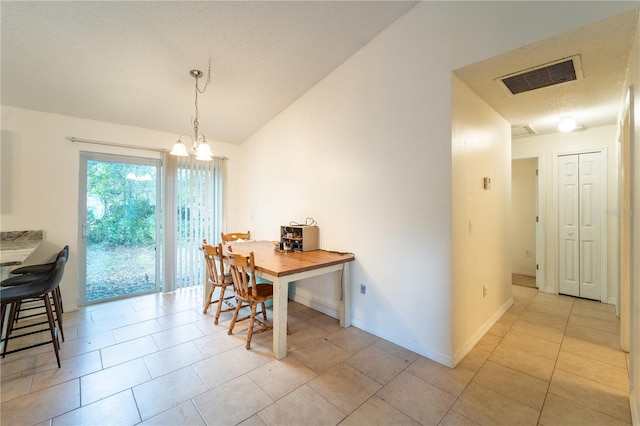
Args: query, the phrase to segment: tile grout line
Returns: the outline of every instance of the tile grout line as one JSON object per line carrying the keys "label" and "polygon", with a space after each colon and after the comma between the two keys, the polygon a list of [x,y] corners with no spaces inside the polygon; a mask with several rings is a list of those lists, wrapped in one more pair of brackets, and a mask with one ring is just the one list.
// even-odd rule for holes
{"label": "tile grout line", "polygon": [[569,311],[569,315],[566,322],[565,326],[563,330],[562,338],[559,345],[558,352],[555,359],[553,368],[551,376],[547,385],[547,389],[542,404],[539,416],[538,417],[538,424],[540,424],[541,419],[542,415],[549,393],[550,386],[556,371],[556,368],[559,356],[562,349],[562,345],[564,341],[569,322],[569,319],[575,305],[575,298],[571,298],[571,308]]}
{"label": "tile grout line", "polygon": [[452,411],[457,414],[470,420],[475,422],[476,421],[454,410],[453,407],[455,404],[464,393],[482,368],[502,341],[506,335],[512,328],[515,323],[520,317],[522,313],[531,302],[534,298],[531,298],[524,308],[521,313],[517,314],[517,319],[510,324],[506,332],[501,336],[495,336],[500,338],[498,342],[489,353],[489,355],[481,364],[476,371],[473,372],[471,378],[461,391],[459,395],[454,395],[444,390],[442,390],[452,395],[455,399],[449,408],[442,417],[439,421],[440,422]]}

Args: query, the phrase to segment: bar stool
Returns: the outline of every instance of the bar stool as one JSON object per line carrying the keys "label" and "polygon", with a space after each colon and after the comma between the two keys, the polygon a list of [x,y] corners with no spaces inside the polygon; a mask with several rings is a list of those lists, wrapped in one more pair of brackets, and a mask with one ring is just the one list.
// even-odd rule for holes
{"label": "bar stool", "polygon": [[[58,254],[53,262],[40,264],[27,265],[10,271],[12,275],[24,276],[24,278],[12,277],[7,279],[9,280],[13,279],[13,281],[8,281],[7,284],[0,284],[3,286],[12,286],[26,283],[26,280],[29,280],[28,275],[37,274],[50,273],[55,266],[57,259],[63,256],[68,260],[69,256],[69,245],[65,245],[63,249]],[[61,312],[64,312],[63,308],[62,297],[59,287],[56,291],[57,292],[60,303]]]}
{"label": "bar stool", "polygon": [[[63,259],[65,263],[68,260],[69,246],[66,246],[57,254],[55,262],[44,264],[26,266],[13,271],[21,270],[20,274],[16,273],[15,276],[6,279],[0,282],[0,287],[13,287],[27,285],[49,279],[54,272],[56,263],[59,259]],[[31,301],[30,300],[21,300],[12,305],[12,313],[10,317],[13,323],[17,323],[18,321],[39,316],[42,314],[40,306],[34,306],[31,304],[25,306],[24,304]],[[61,290],[57,285],[52,292],[51,297],[56,318],[62,339],[64,342],[64,332],[62,322],[62,316],[63,310]],[[29,313],[32,311],[38,311],[35,313]],[[27,315],[20,315],[24,313]]]}
{"label": "bar stool", "polygon": [[[52,308],[52,302],[49,295],[55,292],[61,281],[64,273],[65,262],[65,258],[59,258],[56,262],[53,272],[48,278],[27,284],[15,286],[3,289],[0,293],[0,330],[4,330],[7,307],[11,305],[7,323],[7,329],[5,335],[1,340],[4,344],[2,355],[3,359],[8,354],[17,352],[52,343],[56,357],[57,362],[59,369],[61,365],[59,353],[60,344],[58,339],[56,326]],[[34,324],[30,324],[20,327],[14,327],[14,317],[17,304],[25,300],[38,300],[42,302],[47,316],[47,321]],[[48,329],[51,336],[51,340],[34,344],[9,351],[8,350],[8,344],[9,340],[27,336],[41,332],[46,331],[46,328],[14,335],[13,332],[26,329],[43,324],[48,324]]]}

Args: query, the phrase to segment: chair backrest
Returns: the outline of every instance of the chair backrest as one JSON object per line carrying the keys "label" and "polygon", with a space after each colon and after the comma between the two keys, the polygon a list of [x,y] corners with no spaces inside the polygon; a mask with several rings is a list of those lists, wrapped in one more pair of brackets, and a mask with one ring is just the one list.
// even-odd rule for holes
{"label": "chair backrest", "polygon": [[47,280],[47,284],[41,294],[49,293],[59,286],[59,285],[62,280],[66,263],[66,258],[60,256],[57,260],[51,275]]}
{"label": "chair backrest", "polygon": [[69,246],[67,245],[61,250],[60,250],[56,256],[56,259],[50,264],[51,266],[49,270],[45,272],[51,276],[55,273],[55,271],[58,260],[62,259],[66,265],[69,255]]}
{"label": "chair backrest", "polygon": [[221,233],[221,237],[223,245],[224,244],[236,241],[240,239],[245,240],[250,240],[250,231],[245,232],[247,233]]}
{"label": "chair backrest", "polygon": [[56,261],[61,258],[64,258],[65,262],[68,260],[69,256],[69,246],[67,245],[57,254]]}
{"label": "chair backrest", "polygon": [[233,281],[235,294],[243,299],[248,299],[252,296],[257,296],[257,292],[254,259],[254,254],[252,251],[247,257],[237,254],[229,253],[229,263]]}
{"label": "chair backrest", "polygon": [[207,278],[211,284],[222,285],[224,284],[224,261],[222,249],[222,245],[213,246],[208,244],[203,244],[202,248],[204,255],[207,274]]}

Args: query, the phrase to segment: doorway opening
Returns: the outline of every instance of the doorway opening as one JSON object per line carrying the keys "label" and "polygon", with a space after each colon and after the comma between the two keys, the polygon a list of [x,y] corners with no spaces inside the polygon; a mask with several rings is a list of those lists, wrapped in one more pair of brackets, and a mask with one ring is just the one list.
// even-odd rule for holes
{"label": "doorway opening", "polygon": [[511,231],[511,258],[512,284],[535,288],[539,288],[538,276],[539,270],[538,227],[540,219],[538,197],[538,158],[512,159],[512,198]]}

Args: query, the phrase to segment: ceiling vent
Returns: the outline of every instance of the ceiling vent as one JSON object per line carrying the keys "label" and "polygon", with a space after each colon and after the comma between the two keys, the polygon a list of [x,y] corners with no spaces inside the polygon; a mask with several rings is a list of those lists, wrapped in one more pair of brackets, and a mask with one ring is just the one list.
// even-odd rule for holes
{"label": "ceiling vent", "polygon": [[532,125],[513,125],[511,128],[511,132],[512,138],[524,137],[526,136],[535,135],[537,132],[530,126]]}
{"label": "ceiling vent", "polygon": [[579,54],[574,56],[556,61],[498,78],[495,81],[506,90],[509,95],[514,95],[542,88],[560,84],[583,79],[581,59]]}

